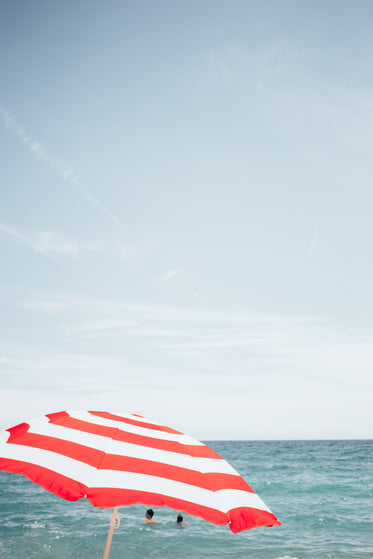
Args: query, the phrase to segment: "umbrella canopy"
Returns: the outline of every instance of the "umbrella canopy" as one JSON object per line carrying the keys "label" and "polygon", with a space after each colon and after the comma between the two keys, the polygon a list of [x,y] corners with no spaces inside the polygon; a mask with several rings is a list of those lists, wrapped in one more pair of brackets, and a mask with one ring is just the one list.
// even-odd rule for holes
{"label": "umbrella canopy", "polygon": [[51,492],[67,500],[73,501],[86,497],[91,504],[97,507],[108,508],[126,505],[141,504],[149,506],[165,506],[197,516],[219,525],[229,524],[231,531],[235,533],[258,526],[280,525],[279,521],[239,474],[222,458],[208,446],[179,432],[138,415],[119,416],[107,412],[91,411],[63,411],[50,414],[29,422],[21,424],[0,433],[0,469],[22,474]]}

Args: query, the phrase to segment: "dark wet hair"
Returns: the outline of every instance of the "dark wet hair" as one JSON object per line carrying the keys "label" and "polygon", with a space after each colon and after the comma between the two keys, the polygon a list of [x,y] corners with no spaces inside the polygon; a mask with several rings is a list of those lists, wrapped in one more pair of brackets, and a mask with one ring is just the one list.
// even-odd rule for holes
{"label": "dark wet hair", "polygon": [[146,512],[148,516],[149,514],[150,518],[152,518],[154,514],[154,511],[152,509],[148,509]]}
{"label": "dark wet hair", "polygon": [[179,523],[183,522],[183,516],[180,514],[178,514],[177,519],[177,523]]}

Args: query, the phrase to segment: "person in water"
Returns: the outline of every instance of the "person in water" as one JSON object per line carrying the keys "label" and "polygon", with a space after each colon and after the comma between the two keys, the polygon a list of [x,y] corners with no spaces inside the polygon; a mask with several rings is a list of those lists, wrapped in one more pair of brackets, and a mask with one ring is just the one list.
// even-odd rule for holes
{"label": "person in water", "polygon": [[145,514],[146,521],[145,519],[144,522],[145,523],[157,523],[157,519],[156,521],[153,517],[154,516],[154,512],[152,509],[148,509]]}
{"label": "person in water", "polygon": [[189,525],[189,522],[183,520],[183,515],[179,514],[177,516],[177,525]]}

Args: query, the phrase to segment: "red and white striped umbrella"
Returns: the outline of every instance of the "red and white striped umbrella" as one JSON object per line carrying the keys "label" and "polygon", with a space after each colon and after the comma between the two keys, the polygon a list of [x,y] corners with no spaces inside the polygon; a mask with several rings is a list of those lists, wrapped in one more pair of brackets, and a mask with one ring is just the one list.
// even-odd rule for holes
{"label": "red and white striped umbrella", "polygon": [[91,411],[63,411],[44,416],[28,423],[23,423],[0,433],[0,469],[22,474],[51,492],[67,500],[73,501],[86,497],[91,504],[97,507],[108,508],[126,505],[141,504],[149,506],[167,506],[202,518],[218,525],[228,524],[233,533],[259,526],[281,525],[279,521],[239,474],[222,458],[208,446],[179,432],[138,415],[119,416],[107,412]]}

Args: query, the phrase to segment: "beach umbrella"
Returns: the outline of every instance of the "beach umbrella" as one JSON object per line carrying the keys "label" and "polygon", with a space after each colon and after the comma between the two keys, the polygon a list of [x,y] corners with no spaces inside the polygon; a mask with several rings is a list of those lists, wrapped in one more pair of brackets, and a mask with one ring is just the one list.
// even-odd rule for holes
{"label": "beach umbrella", "polygon": [[159,424],[136,414],[121,416],[106,412],[94,411],[63,411],[43,416],[8,429],[0,434],[0,469],[15,473],[20,473],[49,491],[67,500],[74,501],[85,497],[94,506],[104,508],[114,508],[104,558],[108,556],[113,530],[119,523],[117,516],[118,506],[141,504],[148,506],[166,506],[204,519],[209,522],[219,525],[229,524],[231,531],[235,533],[255,527],[280,525],[279,521],[241,476],[221,457],[208,446],[176,430]]}

